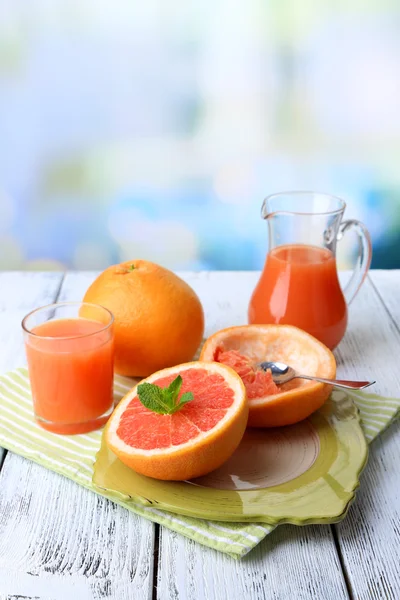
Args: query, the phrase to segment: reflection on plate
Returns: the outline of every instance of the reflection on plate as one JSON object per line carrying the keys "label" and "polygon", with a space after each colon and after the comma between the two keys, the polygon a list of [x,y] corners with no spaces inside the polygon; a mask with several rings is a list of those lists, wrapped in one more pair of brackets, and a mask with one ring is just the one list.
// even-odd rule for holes
{"label": "reflection on plate", "polygon": [[93,482],[98,487],[117,499],[156,506],[161,509],[198,518],[227,521],[258,521],[274,524],[285,522],[297,524],[335,522],[343,518],[359,484],[359,477],[367,458],[367,445],[359,423],[358,411],[346,393],[334,391],[325,405],[308,419],[296,425],[275,429],[248,429],[238,450],[222,467],[208,475],[189,482],[167,482],[155,480],[138,474],[126,467],[107,447],[104,440],[96,459]]}
{"label": "reflection on plate", "polygon": [[266,430],[249,428],[246,432],[238,449],[227,462],[209,475],[192,480],[194,484],[212,488],[230,490],[245,490],[269,488],[292,480],[309,470],[316,460],[320,451],[319,437],[311,422],[307,420],[297,424],[286,427]]}

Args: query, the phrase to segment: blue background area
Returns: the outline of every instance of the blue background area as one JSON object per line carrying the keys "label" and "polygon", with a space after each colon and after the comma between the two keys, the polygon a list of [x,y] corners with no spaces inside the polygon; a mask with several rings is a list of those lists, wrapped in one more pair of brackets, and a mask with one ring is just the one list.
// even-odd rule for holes
{"label": "blue background area", "polygon": [[[149,1],[143,4],[120,0],[117,11],[110,2],[67,0],[43,1],[3,0],[0,18],[0,269],[101,269],[115,262],[142,257],[176,269],[256,269],[262,266],[267,247],[267,228],[260,218],[261,201],[268,194],[286,189],[311,189],[341,196],[347,203],[346,217],[362,219],[372,234],[374,250],[373,267],[400,269],[400,9],[387,0],[364,3],[352,0],[339,7],[337,3],[297,2],[220,0],[198,3]],[[340,267],[350,267],[354,240],[348,237],[340,255]]]}

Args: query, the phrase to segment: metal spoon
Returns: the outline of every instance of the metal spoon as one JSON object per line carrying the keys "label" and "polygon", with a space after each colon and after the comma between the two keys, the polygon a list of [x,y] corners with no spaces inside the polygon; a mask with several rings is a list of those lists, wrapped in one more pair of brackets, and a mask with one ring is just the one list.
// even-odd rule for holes
{"label": "metal spoon", "polygon": [[313,376],[298,374],[292,367],[280,362],[271,362],[267,361],[259,363],[259,367],[265,371],[270,369],[273,381],[277,384],[283,384],[295,378],[300,378],[310,380],[314,380],[323,383],[331,384],[341,388],[352,389],[363,389],[373,385],[376,381],[360,381],[338,380],[332,380]]}

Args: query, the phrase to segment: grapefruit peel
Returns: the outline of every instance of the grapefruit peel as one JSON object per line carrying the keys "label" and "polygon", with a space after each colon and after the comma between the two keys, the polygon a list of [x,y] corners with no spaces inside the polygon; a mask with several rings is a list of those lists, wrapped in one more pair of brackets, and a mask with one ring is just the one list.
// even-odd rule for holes
{"label": "grapefruit peel", "polygon": [[[290,365],[296,370],[305,374],[314,375],[334,380],[336,373],[336,362],[333,354],[327,347],[311,335],[296,327],[287,325],[246,325],[231,327],[218,331],[206,340],[200,354],[200,361],[214,361],[218,359],[218,352],[223,348],[224,352],[235,351],[249,358],[254,365],[262,361],[280,361]],[[294,424],[308,417],[325,403],[331,392],[333,386],[299,379],[279,386],[279,394],[262,394],[254,398],[249,394],[249,414],[248,427],[276,427]]]}

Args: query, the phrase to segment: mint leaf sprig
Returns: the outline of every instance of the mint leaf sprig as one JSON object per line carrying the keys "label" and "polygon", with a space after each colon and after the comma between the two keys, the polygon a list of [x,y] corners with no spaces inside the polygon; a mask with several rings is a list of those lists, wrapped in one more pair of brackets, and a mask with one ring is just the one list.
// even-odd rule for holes
{"label": "mint leaf sprig", "polygon": [[148,383],[139,384],[137,390],[138,397],[141,403],[148,409],[159,414],[166,414],[170,415],[182,409],[184,405],[193,400],[194,397],[192,392],[185,392],[178,401],[178,396],[183,382],[182,378],[179,374],[167,388],[162,388],[154,384]]}

